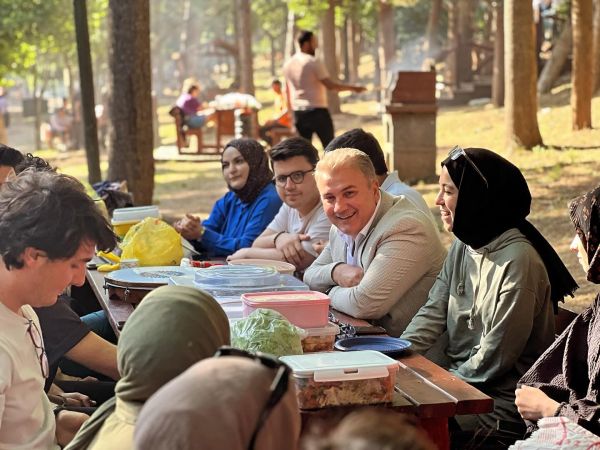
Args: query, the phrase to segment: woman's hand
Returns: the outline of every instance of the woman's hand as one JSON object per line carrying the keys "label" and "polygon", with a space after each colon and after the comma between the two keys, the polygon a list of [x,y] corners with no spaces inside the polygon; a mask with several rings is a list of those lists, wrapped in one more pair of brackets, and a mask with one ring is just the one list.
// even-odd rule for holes
{"label": "woman's hand", "polygon": [[515,403],[522,418],[527,420],[536,421],[543,417],[552,417],[560,405],[561,404],[547,396],[544,392],[537,388],[524,385],[514,391],[516,395]]}
{"label": "woman's hand", "polygon": [[203,228],[199,217],[188,214],[186,216],[177,222],[173,225],[176,231],[180,233],[185,239],[190,240],[198,240],[202,235]]}

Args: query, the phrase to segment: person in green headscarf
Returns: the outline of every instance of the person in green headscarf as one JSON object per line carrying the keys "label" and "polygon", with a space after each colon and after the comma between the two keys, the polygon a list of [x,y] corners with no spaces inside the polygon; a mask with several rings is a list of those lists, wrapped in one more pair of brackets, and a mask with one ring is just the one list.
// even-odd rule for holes
{"label": "person in green headscarf", "polygon": [[148,398],[166,383],[180,374],[195,363],[214,354],[219,347],[230,343],[229,322],[223,310],[213,297],[205,292],[183,286],[163,286],[148,294],[126,323],[119,339],[117,353],[119,370],[121,377],[115,388],[115,397],[102,405],[82,427],[66,450],[88,449],[93,450],[124,450],[133,448],[133,433],[138,413]]}

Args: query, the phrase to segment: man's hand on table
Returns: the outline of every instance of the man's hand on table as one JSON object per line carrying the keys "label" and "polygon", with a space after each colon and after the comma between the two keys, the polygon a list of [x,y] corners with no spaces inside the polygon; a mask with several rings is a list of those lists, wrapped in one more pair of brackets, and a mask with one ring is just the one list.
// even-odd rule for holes
{"label": "man's hand on table", "polygon": [[553,417],[560,404],[546,395],[544,392],[537,388],[524,385],[514,391],[516,395],[515,403],[522,418],[527,420],[536,421],[541,418],[546,417]]}
{"label": "man's hand on table", "polygon": [[354,266],[347,264],[338,264],[334,269],[332,275],[333,281],[338,285],[342,287],[348,288],[353,287],[358,285],[364,276],[364,272],[362,268]]}
{"label": "man's hand on table", "polygon": [[186,214],[186,216],[173,224],[175,230],[181,234],[185,239],[190,240],[198,240],[202,235],[203,229],[200,218],[196,216],[190,214]]}
{"label": "man's hand on table", "polygon": [[303,254],[304,250],[301,242],[310,240],[310,236],[306,234],[298,234],[282,233],[276,240],[275,247],[283,253],[286,261],[292,263],[297,267],[301,266],[303,259]]}

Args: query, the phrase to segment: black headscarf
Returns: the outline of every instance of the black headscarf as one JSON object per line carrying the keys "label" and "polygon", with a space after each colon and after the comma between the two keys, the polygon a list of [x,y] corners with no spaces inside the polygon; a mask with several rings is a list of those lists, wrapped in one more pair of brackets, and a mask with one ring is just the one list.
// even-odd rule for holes
{"label": "black headscarf", "polygon": [[587,253],[587,260],[589,264],[589,268],[587,274],[587,280],[600,285],[600,186],[593,190],[571,201],[569,205],[570,215],[571,219]]}
{"label": "black headscarf", "polygon": [[252,203],[259,195],[266,185],[272,182],[273,174],[269,167],[268,159],[261,144],[255,140],[246,138],[232,140],[226,144],[225,149],[229,147],[233,147],[238,150],[250,167],[248,178],[245,185],[240,189],[233,189],[229,185],[229,189],[235,193],[243,203]]}
{"label": "black headscarf", "polygon": [[[530,214],[531,196],[526,180],[518,168],[507,160],[487,149],[475,148],[464,149],[471,162],[464,156],[459,156],[455,159],[447,158],[441,164],[447,168],[452,180],[459,190],[452,231],[458,239],[473,248],[481,248],[509,229],[516,228],[522,232],[539,254],[546,268],[551,286],[551,298],[557,312],[557,302],[567,295],[572,296],[578,286],[553,248],[537,229],[525,219]],[[473,166],[477,167],[487,181],[487,187],[482,177]]]}

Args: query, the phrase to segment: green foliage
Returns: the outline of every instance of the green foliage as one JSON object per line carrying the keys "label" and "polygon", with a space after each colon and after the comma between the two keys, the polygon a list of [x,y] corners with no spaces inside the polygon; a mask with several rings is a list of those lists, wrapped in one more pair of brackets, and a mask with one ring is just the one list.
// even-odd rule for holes
{"label": "green foliage", "polygon": [[289,0],[288,7],[296,14],[298,27],[303,29],[314,30],[318,30],[320,23],[320,19],[329,7],[329,0]]}

